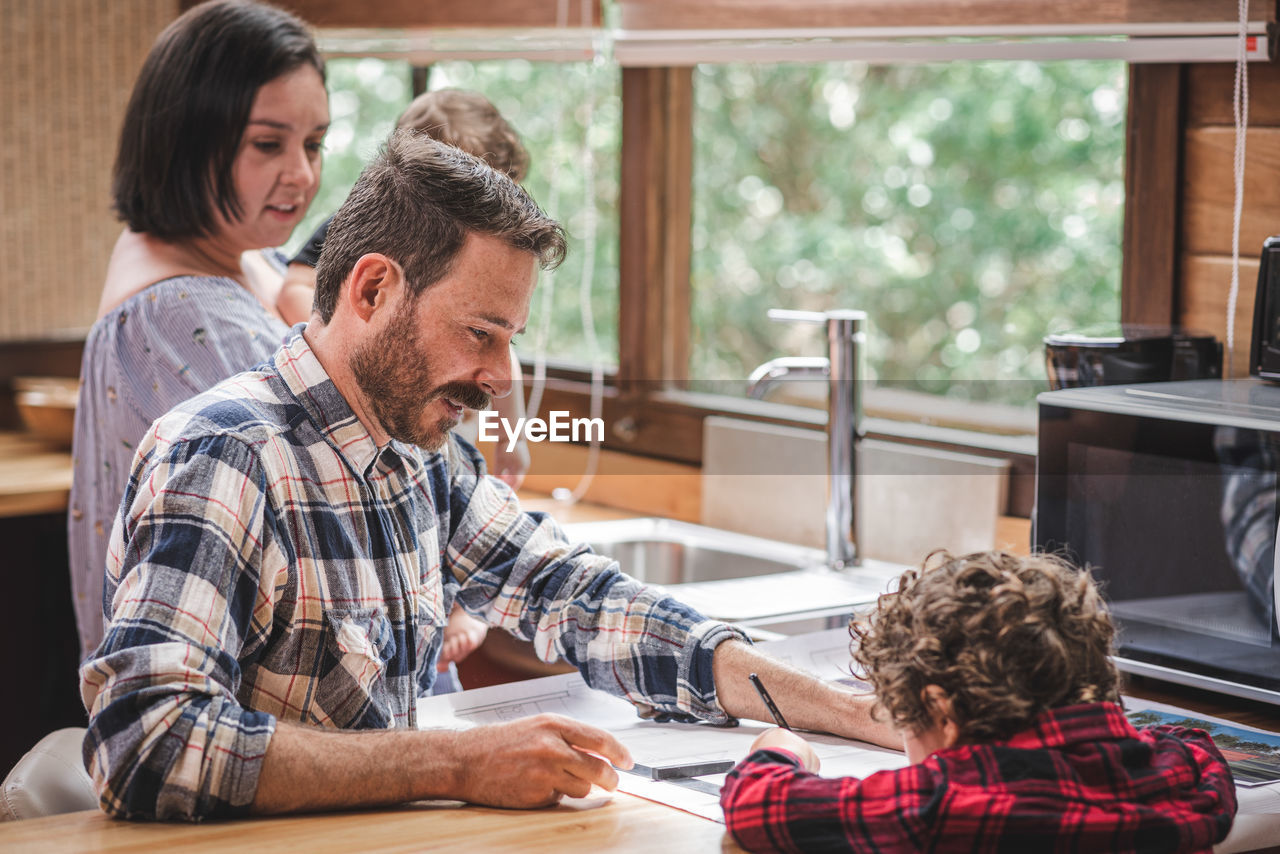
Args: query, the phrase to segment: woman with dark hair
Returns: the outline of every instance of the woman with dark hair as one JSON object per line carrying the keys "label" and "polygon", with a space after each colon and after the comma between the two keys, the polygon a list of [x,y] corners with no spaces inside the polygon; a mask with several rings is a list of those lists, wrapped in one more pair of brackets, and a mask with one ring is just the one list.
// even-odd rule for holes
{"label": "woman with dark hair", "polygon": [[86,339],[74,436],[74,474],[68,523],[72,586],[83,657],[97,648],[103,632],[102,586],[107,543],[137,443],[154,420],[181,401],[269,357],[285,339],[289,327],[276,308],[285,260],[271,249],[283,244],[305,213],[318,187],[322,142],[329,120],[323,61],[307,27],[293,15],[263,3],[217,0],[192,7],[161,33],[140,71],[126,111],[113,178],[114,208],[127,227],[112,252],[97,321]]}

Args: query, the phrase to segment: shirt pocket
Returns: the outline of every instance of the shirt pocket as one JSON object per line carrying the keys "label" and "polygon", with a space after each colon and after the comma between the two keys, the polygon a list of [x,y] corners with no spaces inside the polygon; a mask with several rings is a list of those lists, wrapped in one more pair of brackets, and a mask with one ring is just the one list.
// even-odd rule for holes
{"label": "shirt pocket", "polygon": [[315,701],[327,719],[319,722],[343,728],[385,728],[392,725],[389,688],[386,677],[387,666],[397,650],[391,621],[381,607],[367,608],[330,608],[325,611],[323,664]]}

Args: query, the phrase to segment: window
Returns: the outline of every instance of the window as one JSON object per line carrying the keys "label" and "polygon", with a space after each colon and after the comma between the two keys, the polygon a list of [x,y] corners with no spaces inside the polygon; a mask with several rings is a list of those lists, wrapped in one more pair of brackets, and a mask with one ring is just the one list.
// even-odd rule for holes
{"label": "window", "polygon": [[[621,116],[617,68],[586,62],[547,63],[516,59],[484,62],[455,61],[438,63],[431,67],[428,89],[450,87],[472,89],[485,94],[519,133],[530,154],[531,170],[524,184],[536,201],[565,226],[569,239],[569,254],[559,270],[541,273],[525,335],[516,341],[521,358],[528,365],[540,345],[548,358],[590,364],[597,357],[610,368],[617,366],[618,264],[618,224],[617,207]],[[585,277],[589,291],[596,346],[584,328],[579,293]],[[538,340],[543,323],[548,331],[545,341]]]}
{"label": "window", "polygon": [[[620,146],[620,109],[617,69],[586,62],[549,63],[516,59],[497,61],[452,61],[433,64],[428,70],[427,89],[451,87],[476,90],[488,97],[519,133],[530,154],[531,166],[525,184],[535,199],[566,226],[571,251],[559,270],[542,274],[525,335],[517,344],[526,365],[533,357],[544,317],[548,322],[543,350],[549,359],[589,364],[597,357],[609,368],[617,365],[618,261],[618,154]],[[395,126],[396,119],[412,98],[412,69],[407,62],[367,58],[337,58],[327,64],[332,124],[327,139],[322,185],[307,217],[291,238],[288,249],[295,250],[307,240],[316,226],[340,206],[364,165]],[[579,295],[584,278],[590,290],[596,346],[584,329]]]}
{"label": "window", "polygon": [[[586,62],[555,63],[507,60],[437,62],[430,68],[427,87],[461,86],[484,92],[520,131],[531,154],[530,192],[570,231],[571,255],[553,278],[544,274],[519,351],[527,367],[537,349],[539,322],[550,319],[544,352],[553,361],[587,367],[596,354],[617,373],[617,385],[605,399],[606,445],[695,464],[701,457],[701,418],[718,411],[814,426],[815,415],[762,412],[742,399],[749,370],[774,355],[821,355],[823,342],[815,329],[769,323],[767,308],[863,307],[870,316],[869,369],[880,388],[907,389],[933,417],[939,409],[1016,407],[1014,433],[1035,422],[1030,402],[1045,385],[1041,339],[1048,332],[1118,319],[1127,66],[1118,61],[1033,63],[1010,61],[887,66],[851,62],[711,65],[687,69],[626,69]],[[409,64],[366,58],[331,60],[332,128],[321,193],[295,244],[340,203],[362,166],[411,97]],[[582,330],[579,294],[594,213],[595,247],[589,272],[596,350]],[[586,387],[560,381],[542,406],[588,415]],[[585,205],[587,169],[593,173],[593,206]],[[620,188],[623,169],[630,169],[630,198]],[[995,443],[986,452],[1005,454],[1012,447]],[[623,103],[631,123],[623,140]]]}
{"label": "window", "polygon": [[1119,319],[1127,66],[1119,61],[1042,63],[1003,61],[890,66],[856,63],[699,66],[694,75],[691,301],[694,331],[690,355],[691,388],[742,396],[750,369],[775,355],[824,355],[824,339],[816,327],[770,323],[767,309],[861,308],[869,314],[867,370],[879,387],[922,392],[968,401],[1028,406],[1046,386],[1041,340],[1045,334]]}
{"label": "window", "polygon": [[286,253],[292,254],[308,241],[315,229],[341,206],[366,163],[395,126],[397,118],[412,98],[412,72],[408,63],[369,58],[349,59],[328,59],[326,71],[331,123],[324,142],[324,157],[320,187],[306,215],[285,246]]}

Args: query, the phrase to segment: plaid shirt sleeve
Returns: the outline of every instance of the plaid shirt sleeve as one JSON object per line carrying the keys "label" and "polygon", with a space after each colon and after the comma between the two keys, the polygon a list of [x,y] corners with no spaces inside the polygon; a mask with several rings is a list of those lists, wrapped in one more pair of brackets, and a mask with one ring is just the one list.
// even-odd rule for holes
{"label": "plaid shirt sleeve", "polygon": [[796,852],[860,850],[881,851],[907,851],[924,850],[928,814],[936,810],[942,792],[935,788],[934,779],[918,765],[878,772],[866,778],[825,778],[804,770],[799,758],[787,750],[767,749],[754,751],[730,772],[720,794],[727,829],[744,849],[754,852]]}
{"label": "plaid shirt sleeve", "polygon": [[83,751],[104,811],[119,818],[196,819],[245,815],[255,794],[262,759],[275,726],[273,716],[245,709],[235,699],[242,674],[239,658],[264,642],[270,632],[276,569],[286,565],[270,520],[264,478],[252,451],[240,440],[218,435],[166,446],[149,435],[134,469],[109,545],[106,596],[113,618],[103,645],[81,668],[82,697],[91,717]]}
{"label": "plaid shirt sleeve", "polygon": [[469,611],[533,644],[538,656],[547,662],[562,659],[579,668],[588,684],[630,700],[643,716],[669,720],[732,721],[717,701],[712,671],[713,649],[728,638],[749,642],[741,631],[709,619],[667,595],[661,588],[643,585],[622,572],[615,560],[593,553],[586,545],[569,543],[555,522],[545,514],[521,512],[513,492],[497,479],[483,476],[483,459],[469,446],[457,442],[452,451],[451,514],[456,521],[448,536],[446,563],[462,586],[457,599]]}
{"label": "plaid shirt sleeve", "polygon": [[1215,844],[1226,837],[1238,808],[1237,793],[1230,767],[1209,734],[1201,729],[1164,724],[1142,728],[1141,733],[1155,743],[1160,775],[1166,778],[1182,775],[1188,788],[1194,791],[1193,797],[1200,812],[1211,818],[1207,823],[1211,828],[1203,841]]}

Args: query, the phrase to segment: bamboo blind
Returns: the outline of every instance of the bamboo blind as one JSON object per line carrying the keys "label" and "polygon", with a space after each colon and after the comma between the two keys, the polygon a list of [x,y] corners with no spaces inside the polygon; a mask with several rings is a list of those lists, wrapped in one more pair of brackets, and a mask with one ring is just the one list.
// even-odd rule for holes
{"label": "bamboo blind", "polygon": [[120,121],[137,71],[156,36],[177,14],[177,0],[4,0],[0,5],[0,110],[4,128],[0,143],[0,313],[0,340],[13,341],[49,337],[87,328],[94,320],[107,259],[120,227],[110,210],[110,176]]}

